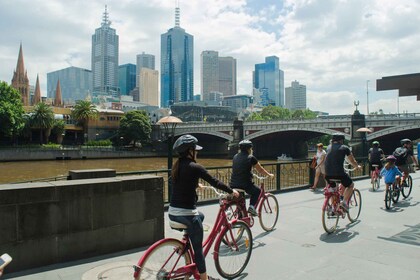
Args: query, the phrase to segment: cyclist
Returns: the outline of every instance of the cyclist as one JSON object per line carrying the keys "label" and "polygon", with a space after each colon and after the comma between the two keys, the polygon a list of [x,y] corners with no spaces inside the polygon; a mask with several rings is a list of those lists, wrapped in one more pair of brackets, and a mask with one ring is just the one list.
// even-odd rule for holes
{"label": "cyclist", "polygon": [[255,209],[255,205],[261,192],[260,188],[255,185],[253,181],[252,168],[254,167],[260,173],[266,176],[274,177],[274,175],[270,173],[262,167],[257,158],[253,154],[253,143],[249,140],[242,140],[239,144],[239,152],[235,155],[233,159],[231,180],[230,181],[230,187],[233,188],[243,189],[245,192],[251,196],[250,201],[250,205],[248,209],[249,213],[254,216],[259,216]]}
{"label": "cyclist", "polygon": [[396,165],[399,169],[404,174],[402,180],[405,180],[406,177],[408,177],[409,171],[409,165],[407,161],[408,157],[411,157],[412,161],[418,166],[418,164],[417,160],[414,156],[412,148],[412,142],[411,140],[406,138],[407,139],[402,139],[400,142],[402,146],[395,149],[393,153],[394,157],[396,157]]}
{"label": "cyclist", "polygon": [[356,168],[360,169],[361,167],[357,162],[354,157],[349,147],[343,144],[345,138],[343,133],[333,133],[331,144],[327,148],[327,153],[325,163],[325,168],[326,174],[325,178],[329,184],[331,183],[330,179],[338,179],[345,188],[343,195],[343,199],[342,206],[347,213],[348,209],[348,201],[353,191],[354,184],[352,180],[349,175],[345,172],[343,164],[346,156],[352,165]]}
{"label": "cyclist", "polygon": [[373,182],[372,175],[374,171],[375,173],[375,167],[371,166],[374,165],[378,165],[378,169],[381,170],[382,168],[382,161],[384,158],[384,153],[382,149],[378,147],[380,146],[380,145],[378,141],[373,141],[372,145],[372,149],[371,147],[368,152],[368,156],[370,171],[371,179],[371,183]]}
{"label": "cyclist", "polygon": [[396,158],[392,155],[391,155],[386,158],[386,163],[383,169],[381,170],[380,175],[384,177],[384,180],[387,188],[395,182],[397,174],[398,176],[402,176],[402,174],[398,168],[395,165]]}
{"label": "cyclist", "polygon": [[173,146],[173,150],[177,152],[179,156],[178,160],[173,164],[171,173],[172,181],[172,193],[168,212],[170,220],[187,225],[187,230],[193,247],[197,268],[200,274],[200,280],[215,279],[207,276],[204,256],[202,247],[203,237],[203,228],[202,223],[204,219],[204,214],[200,212],[196,209],[197,196],[196,189],[202,185],[198,183],[200,178],[206,181],[214,187],[229,193],[233,193],[234,197],[239,197],[239,193],[209,174],[207,170],[201,165],[196,163],[198,151],[203,148],[197,144],[198,140],[194,136],[188,135],[183,135],[177,139]]}

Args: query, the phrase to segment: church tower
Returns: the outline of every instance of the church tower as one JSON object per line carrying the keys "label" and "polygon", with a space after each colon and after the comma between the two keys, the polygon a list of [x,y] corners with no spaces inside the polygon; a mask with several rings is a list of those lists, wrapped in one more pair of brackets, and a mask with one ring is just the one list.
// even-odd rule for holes
{"label": "church tower", "polygon": [[29,86],[29,80],[27,74],[27,72],[24,67],[24,61],[23,57],[22,44],[20,44],[20,48],[19,53],[16,69],[13,76],[11,85],[20,92],[22,100],[23,106],[28,106],[30,105]]}
{"label": "church tower", "polygon": [[33,104],[31,105],[35,105],[41,102],[41,96],[39,80],[38,74],[37,76],[35,90],[33,101]]}
{"label": "church tower", "polygon": [[62,97],[61,89],[60,80],[58,79],[57,83],[55,99],[54,100],[54,106],[57,107],[61,107],[63,106]]}

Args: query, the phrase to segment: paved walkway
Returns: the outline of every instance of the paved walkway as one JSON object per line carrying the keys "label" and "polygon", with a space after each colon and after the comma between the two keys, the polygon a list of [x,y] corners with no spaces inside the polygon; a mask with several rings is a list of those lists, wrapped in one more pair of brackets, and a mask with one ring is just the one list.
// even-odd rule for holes
{"label": "paved walkway", "polygon": [[[339,221],[339,228],[337,232],[329,235],[324,232],[321,221],[321,208],[323,201],[322,191],[313,192],[306,190],[284,193],[276,195],[280,204],[280,216],[276,231],[264,233],[258,223],[252,229],[254,236],[254,247],[250,262],[244,272],[238,279],[264,279],[313,280],[340,279],[377,280],[388,279],[397,280],[420,279],[420,172],[413,174],[414,182],[412,194],[408,199],[402,200],[389,211],[385,210],[383,184],[377,192],[372,192],[368,180],[357,181],[355,186],[361,190],[362,198],[362,209],[360,220],[350,225],[347,219]],[[13,274],[6,274],[4,279],[59,280],[93,280],[98,279],[117,280],[132,279],[131,265],[135,264],[146,248],[140,248],[137,250],[121,252],[111,255],[55,265]],[[217,209],[217,205],[199,207],[206,215],[205,224],[207,228],[211,226]],[[211,256],[207,257],[208,274],[218,278]],[[180,233],[167,228],[166,235],[180,237]]]}

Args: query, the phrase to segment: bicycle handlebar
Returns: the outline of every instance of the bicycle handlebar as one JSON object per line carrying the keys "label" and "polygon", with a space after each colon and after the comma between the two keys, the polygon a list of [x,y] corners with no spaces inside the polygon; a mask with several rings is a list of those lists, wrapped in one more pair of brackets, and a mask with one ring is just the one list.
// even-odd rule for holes
{"label": "bicycle handlebar", "polygon": [[256,174],[253,173],[253,176],[260,180],[264,180],[268,178],[268,176],[260,176]]}
{"label": "bicycle handlebar", "polygon": [[224,199],[228,197],[228,194],[225,194],[220,192],[215,188],[211,186],[204,186],[204,185],[200,188],[205,189],[210,189],[214,191],[217,195],[219,198],[220,199]]}

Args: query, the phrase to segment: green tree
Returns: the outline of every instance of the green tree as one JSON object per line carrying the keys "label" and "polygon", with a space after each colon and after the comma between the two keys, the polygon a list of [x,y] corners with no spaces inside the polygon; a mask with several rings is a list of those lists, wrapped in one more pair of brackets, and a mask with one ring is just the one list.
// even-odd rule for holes
{"label": "green tree", "polygon": [[276,106],[269,105],[269,106],[263,108],[261,115],[264,120],[278,120],[289,119],[291,118],[291,114],[289,110],[285,108],[283,108]]}
{"label": "green tree", "polygon": [[62,144],[61,143],[63,139],[63,134],[65,131],[65,121],[60,119],[59,120],[55,120],[52,129],[52,133],[55,137],[57,141],[58,144]]}
{"label": "green tree", "polygon": [[89,119],[97,119],[99,114],[94,104],[89,101],[85,100],[78,100],[76,104],[72,111],[71,115],[74,120],[80,125],[84,128],[83,129],[84,135],[87,135],[88,123]]}
{"label": "green tree", "polygon": [[24,119],[24,112],[20,94],[18,91],[10,86],[5,82],[0,82],[0,138],[3,137],[11,138],[13,140],[15,136],[19,134],[23,128],[25,124]]}
{"label": "green tree", "polygon": [[123,118],[121,119],[120,124],[119,133],[120,137],[124,137],[124,141],[132,142],[134,148],[136,146],[136,142],[139,141],[143,144],[149,142],[150,138],[151,130],[151,124],[146,112],[145,111],[135,110],[136,111],[131,111],[125,114]]}
{"label": "green tree", "polygon": [[260,113],[254,112],[245,120],[250,121],[262,121],[263,119]]}
{"label": "green tree", "polygon": [[44,144],[43,140],[45,135],[47,141],[45,142],[48,142],[48,138],[52,127],[53,127],[54,123],[54,115],[52,107],[46,104],[41,102],[36,105],[33,109],[30,119],[31,128],[34,129],[39,129],[40,131],[40,144]]}

